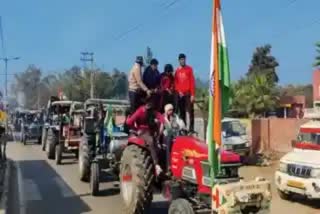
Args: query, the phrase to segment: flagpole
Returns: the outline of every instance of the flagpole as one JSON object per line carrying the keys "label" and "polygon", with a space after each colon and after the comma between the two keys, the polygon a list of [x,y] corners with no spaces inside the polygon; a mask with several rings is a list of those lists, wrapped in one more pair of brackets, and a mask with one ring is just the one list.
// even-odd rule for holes
{"label": "flagpole", "polygon": [[220,0],[214,0],[214,7],[213,22],[214,40],[213,38],[214,44],[214,67],[213,78],[214,82],[213,113],[213,125],[212,130],[215,149],[214,160],[215,165],[214,166],[214,173],[215,177],[218,173],[219,169],[219,158],[219,152],[217,152],[217,148],[219,148],[221,144],[221,93],[219,71],[219,42],[218,38],[219,36],[219,32],[218,28],[219,18]]}

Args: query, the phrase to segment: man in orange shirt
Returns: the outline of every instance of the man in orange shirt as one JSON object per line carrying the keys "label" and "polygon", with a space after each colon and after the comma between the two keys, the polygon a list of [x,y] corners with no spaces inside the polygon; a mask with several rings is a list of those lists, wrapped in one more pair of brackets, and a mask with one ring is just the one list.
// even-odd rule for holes
{"label": "man in orange shirt", "polygon": [[194,131],[194,106],[193,106],[195,98],[195,81],[192,67],[186,64],[186,58],[185,54],[180,54],[179,57],[179,62],[180,66],[177,69],[175,75],[175,90],[177,94],[176,104],[177,106],[177,110],[181,119],[183,120],[186,125],[186,113],[188,110],[190,120],[189,129],[190,131]]}

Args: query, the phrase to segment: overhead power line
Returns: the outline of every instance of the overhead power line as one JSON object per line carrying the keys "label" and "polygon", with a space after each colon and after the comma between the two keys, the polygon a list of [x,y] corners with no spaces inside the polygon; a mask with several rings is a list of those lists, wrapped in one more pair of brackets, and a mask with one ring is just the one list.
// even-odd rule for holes
{"label": "overhead power line", "polygon": [[[139,23],[129,28],[125,31],[121,33],[115,37],[114,36],[114,40],[120,40],[124,38],[130,34],[131,33],[141,28],[146,24],[144,23]],[[159,6],[163,9],[159,12],[162,13],[168,10],[173,6],[182,0],[173,0],[171,1],[167,1],[161,4],[161,6]]]}

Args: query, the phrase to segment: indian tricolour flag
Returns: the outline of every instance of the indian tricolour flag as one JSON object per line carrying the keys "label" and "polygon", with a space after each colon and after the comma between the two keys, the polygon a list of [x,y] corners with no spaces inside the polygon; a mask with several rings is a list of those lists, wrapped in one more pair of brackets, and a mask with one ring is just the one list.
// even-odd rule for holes
{"label": "indian tricolour flag", "polygon": [[211,168],[212,185],[214,185],[213,179],[219,171],[220,154],[219,149],[222,143],[221,121],[228,108],[229,102],[230,76],[229,66],[229,62],[226,43],[224,30],[222,18],[220,0],[213,0],[212,34],[211,53],[210,79],[209,98],[209,108],[207,134],[207,143],[209,147],[209,161]]}

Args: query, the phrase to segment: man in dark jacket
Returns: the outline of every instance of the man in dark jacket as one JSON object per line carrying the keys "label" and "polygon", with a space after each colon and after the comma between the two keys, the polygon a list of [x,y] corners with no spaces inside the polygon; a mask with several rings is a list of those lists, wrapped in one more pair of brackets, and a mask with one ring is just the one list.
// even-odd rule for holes
{"label": "man in dark jacket", "polygon": [[153,100],[154,104],[157,108],[157,110],[160,110],[160,97],[159,92],[160,86],[160,73],[158,70],[158,63],[157,59],[152,59],[149,66],[147,67],[146,68],[143,74],[143,82],[146,86],[153,94]]}
{"label": "man in dark jacket", "polygon": [[156,59],[152,59],[149,66],[147,67],[146,68],[143,74],[143,82],[147,87],[150,91],[151,90],[155,91],[159,89],[160,85],[160,74],[158,70],[158,62]]}

